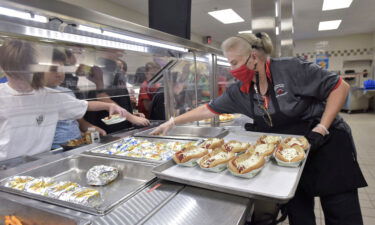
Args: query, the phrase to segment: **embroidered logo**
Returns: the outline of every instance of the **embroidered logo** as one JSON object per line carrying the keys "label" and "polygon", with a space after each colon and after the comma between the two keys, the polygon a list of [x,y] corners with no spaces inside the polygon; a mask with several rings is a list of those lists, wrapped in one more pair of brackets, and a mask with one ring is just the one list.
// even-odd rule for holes
{"label": "embroidered logo", "polygon": [[36,118],[36,122],[39,127],[43,122],[44,120],[44,115],[40,115]]}
{"label": "embroidered logo", "polygon": [[285,89],[285,84],[278,84],[274,86],[275,93],[277,98],[281,96],[286,95],[288,93]]}

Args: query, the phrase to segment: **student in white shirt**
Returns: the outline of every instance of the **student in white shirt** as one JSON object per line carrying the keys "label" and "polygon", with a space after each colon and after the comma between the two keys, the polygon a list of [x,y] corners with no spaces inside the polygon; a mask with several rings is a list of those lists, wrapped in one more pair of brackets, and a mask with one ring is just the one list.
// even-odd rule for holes
{"label": "student in white shirt", "polygon": [[36,64],[36,51],[29,42],[17,40],[11,40],[5,42],[0,48],[0,65],[7,77],[9,83],[0,84],[0,161],[24,155],[31,155],[50,150],[58,120],[75,119],[79,119],[85,114],[86,110],[90,111],[107,110],[111,114],[117,113],[124,117],[132,115],[124,109],[115,104],[93,101],[88,102],[83,100],[79,100],[67,94],[59,92],[49,88],[44,88],[43,74],[33,69]]}

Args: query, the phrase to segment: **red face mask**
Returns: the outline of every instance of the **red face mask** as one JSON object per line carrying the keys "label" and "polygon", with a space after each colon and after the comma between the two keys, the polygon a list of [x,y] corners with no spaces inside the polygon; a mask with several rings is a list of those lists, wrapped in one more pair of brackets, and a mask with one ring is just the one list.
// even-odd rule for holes
{"label": "red face mask", "polygon": [[230,72],[235,78],[239,80],[243,83],[240,89],[241,89],[241,91],[245,93],[249,93],[250,86],[252,81],[255,74],[255,70],[251,70],[247,67],[247,63],[250,57],[251,56],[249,56],[244,65],[234,70],[231,70]]}

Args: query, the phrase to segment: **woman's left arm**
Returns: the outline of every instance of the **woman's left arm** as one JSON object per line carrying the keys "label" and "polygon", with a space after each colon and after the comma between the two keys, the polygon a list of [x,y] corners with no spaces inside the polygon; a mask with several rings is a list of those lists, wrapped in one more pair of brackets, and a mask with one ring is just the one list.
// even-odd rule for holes
{"label": "woman's left arm", "polygon": [[[329,128],[336,116],[339,112],[344,104],[348,95],[350,87],[343,79],[340,84],[336,89],[332,90],[327,99],[326,106],[321,119],[320,124],[324,126],[327,130]],[[313,131],[318,132],[325,136],[326,132],[322,127],[318,126],[313,129]]]}

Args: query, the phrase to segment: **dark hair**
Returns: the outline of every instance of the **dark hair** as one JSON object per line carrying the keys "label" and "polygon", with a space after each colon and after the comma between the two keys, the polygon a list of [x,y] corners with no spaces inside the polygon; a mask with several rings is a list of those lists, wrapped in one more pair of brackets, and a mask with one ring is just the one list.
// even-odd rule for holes
{"label": "dark hair", "polygon": [[7,76],[12,77],[18,79],[24,79],[25,76],[32,74],[31,88],[38,89],[42,88],[44,83],[43,78],[43,73],[30,71],[30,65],[36,64],[36,51],[31,43],[26,41],[18,40],[6,40],[0,48],[0,65],[3,70]]}
{"label": "dark hair", "polygon": [[65,53],[61,51],[58,49],[54,48],[53,51],[52,58],[52,62],[61,62],[65,64],[67,58]]}
{"label": "dark hair", "polygon": [[154,68],[160,70],[161,66],[154,62],[149,62],[147,63],[146,63],[145,67],[145,71],[147,72]]}

